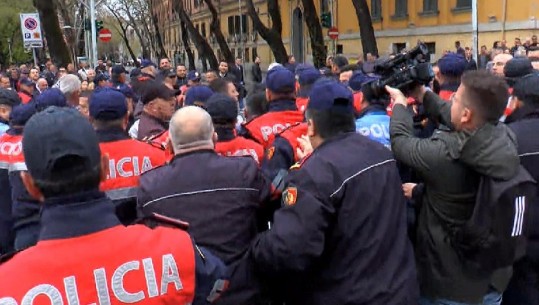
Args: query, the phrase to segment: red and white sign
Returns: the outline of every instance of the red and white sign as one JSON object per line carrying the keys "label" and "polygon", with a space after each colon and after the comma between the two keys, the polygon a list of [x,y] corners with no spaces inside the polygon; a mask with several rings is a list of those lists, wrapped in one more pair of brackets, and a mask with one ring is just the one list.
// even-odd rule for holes
{"label": "red and white sign", "polygon": [[330,38],[334,40],[338,39],[339,35],[339,31],[337,27],[331,27],[328,31],[328,35]]}
{"label": "red and white sign", "polygon": [[99,33],[98,38],[103,42],[109,42],[112,38],[112,32],[108,29],[104,28],[99,31]]}

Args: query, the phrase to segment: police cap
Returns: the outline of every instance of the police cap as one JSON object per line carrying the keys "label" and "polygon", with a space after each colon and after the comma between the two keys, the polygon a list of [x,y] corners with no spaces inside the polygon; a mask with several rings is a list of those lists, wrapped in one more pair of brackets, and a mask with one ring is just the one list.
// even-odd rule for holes
{"label": "police cap", "polygon": [[316,82],[322,76],[319,70],[314,67],[311,66],[311,67],[301,70],[298,75],[298,80],[299,84],[303,86],[312,84]]}
{"label": "police cap", "polygon": [[307,106],[307,111],[311,109],[322,111],[330,110],[348,113],[354,113],[353,100],[353,95],[351,91],[342,84],[334,80],[327,79],[323,79],[318,81],[314,84],[309,97],[309,102]]}
{"label": "police cap", "polygon": [[89,101],[89,113],[91,117],[95,119],[104,121],[115,120],[125,117],[127,113],[127,104],[125,96],[120,92],[114,89],[110,88],[103,88],[102,90],[96,91],[90,96]]}
{"label": "police cap", "polygon": [[349,87],[354,91],[358,91],[362,90],[362,86],[367,83],[375,80],[379,79],[379,77],[366,74],[361,71],[357,70],[359,71],[354,71],[348,83]]}
{"label": "police cap", "polygon": [[276,67],[272,69],[267,73],[266,82],[266,87],[271,91],[277,93],[290,93],[295,91],[295,77],[293,73],[289,70],[283,67]]}
{"label": "police cap", "polygon": [[21,103],[21,100],[16,91],[7,89],[0,89],[0,105],[5,105],[13,107]]}
{"label": "police cap", "polygon": [[187,77],[188,80],[193,81],[200,81],[201,77],[201,75],[196,71],[192,70],[188,72],[186,77]]}
{"label": "police cap", "polygon": [[65,95],[57,88],[53,88],[46,90],[36,97],[35,102],[36,109],[38,112],[43,110],[50,106],[67,107],[67,101]]}
{"label": "police cap", "polygon": [[527,58],[521,58],[513,58],[507,62],[504,68],[504,74],[508,85],[513,86],[518,79],[526,75],[533,73],[534,71],[531,61]]}
{"label": "police cap", "polygon": [[455,53],[448,53],[441,58],[438,62],[438,66],[441,74],[444,75],[456,77],[460,77],[464,73],[467,64],[465,59],[462,55]]}
{"label": "police cap", "polygon": [[238,106],[236,101],[227,95],[220,93],[216,93],[211,96],[207,101],[205,105],[205,109],[210,115],[214,121],[219,119],[227,121],[232,121],[236,120],[238,113]]}
{"label": "police cap", "polygon": [[100,165],[100,150],[97,136],[90,122],[84,117],[75,108],[59,107],[52,106],[39,113],[32,116],[25,126],[23,134],[23,151],[27,167],[30,174],[35,180],[52,180],[57,179],[63,173],[70,173],[70,169],[58,168],[58,161],[67,157],[74,157],[82,159],[82,166],[76,169],[78,172],[86,170],[91,170]]}
{"label": "police cap", "polygon": [[20,104],[14,107],[10,114],[9,121],[11,126],[24,126],[29,119],[36,113],[36,108],[34,103],[29,103],[27,104]]}
{"label": "police cap", "polygon": [[205,86],[194,86],[188,89],[185,97],[184,104],[186,106],[198,105],[196,106],[204,106],[207,101],[214,93],[209,87]]}

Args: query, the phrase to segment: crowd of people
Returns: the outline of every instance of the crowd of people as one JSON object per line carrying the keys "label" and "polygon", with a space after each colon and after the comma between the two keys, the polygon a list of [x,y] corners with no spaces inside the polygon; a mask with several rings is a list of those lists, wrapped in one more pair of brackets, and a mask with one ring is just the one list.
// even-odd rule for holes
{"label": "crowd of people", "polygon": [[456,44],[456,52],[448,52],[434,65],[432,82],[401,91],[398,83],[376,89],[382,78],[373,72],[381,60],[369,53],[364,63],[350,64],[345,56],[330,57],[322,69],[296,62],[292,55],[286,64],[273,63],[263,77],[258,57],[251,71],[254,85],[247,90],[246,73],[240,57],[233,63],[221,60],[217,71],[189,71],[182,63],[173,68],[169,59],[163,58],[156,64],[146,59],[128,73],[125,67],[101,62],[92,70],[86,64],[58,69],[50,61],[43,70],[11,67],[0,81],[0,255],[0,304],[120,304],[124,303],[233,304],[495,304],[514,305],[539,304],[539,240],[537,198],[539,139],[533,135],[539,126],[539,72],[533,68],[535,37],[511,49],[501,43],[493,57],[471,63],[471,50]]}

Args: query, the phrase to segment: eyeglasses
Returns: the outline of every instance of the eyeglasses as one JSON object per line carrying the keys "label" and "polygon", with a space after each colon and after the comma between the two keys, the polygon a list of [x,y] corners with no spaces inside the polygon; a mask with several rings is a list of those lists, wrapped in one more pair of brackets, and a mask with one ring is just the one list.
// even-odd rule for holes
{"label": "eyeglasses", "polygon": [[501,62],[495,62],[494,65],[497,66],[503,66],[507,63]]}

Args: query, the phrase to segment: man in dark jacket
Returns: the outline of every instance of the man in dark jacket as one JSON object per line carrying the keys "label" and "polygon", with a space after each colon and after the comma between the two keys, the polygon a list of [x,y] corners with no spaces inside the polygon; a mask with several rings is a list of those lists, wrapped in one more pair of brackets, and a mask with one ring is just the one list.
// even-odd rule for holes
{"label": "man in dark jacket", "polygon": [[253,82],[258,83],[262,82],[262,72],[260,67],[260,63],[261,63],[260,57],[257,56],[255,59],[254,63],[252,66],[252,74]]}
{"label": "man in dark jacket", "polygon": [[462,77],[462,81],[451,103],[442,100],[435,94],[420,86],[414,96],[417,100],[423,103],[428,114],[445,126],[452,126],[453,130],[441,127],[431,138],[421,139],[414,137],[412,115],[406,110],[407,100],[399,90],[387,88],[395,103],[390,125],[390,135],[393,151],[396,158],[419,173],[425,181],[425,190],[419,214],[417,236],[416,254],[422,297],[420,304],[497,304],[501,304],[501,294],[509,281],[511,270],[503,269],[490,274],[479,275],[466,268],[465,258],[459,257],[452,245],[449,236],[452,228],[463,225],[472,214],[480,176],[483,175],[504,180],[512,178],[519,170],[519,160],[514,135],[506,126],[498,122],[504,111],[508,97],[506,83],[502,80],[485,71],[470,71]]}
{"label": "man in dark jacket", "polygon": [[168,129],[168,123],[174,112],[176,105],[175,92],[162,83],[159,83],[155,81],[150,81],[144,88],[141,100],[143,105],[143,108],[138,127],[137,139],[142,140],[147,140],[162,133]]}
{"label": "man in dark jacket", "polygon": [[[531,74],[524,77],[515,84],[511,103],[515,109],[513,113],[507,118],[506,122],[510,122],[509,127],[515,132],[518,142],[518,150],[520,157],[521,163],[528,171],[535,180],[539,182],[539,139],[536,134],[539,127],[539,75],[535,74]],[[513,277],[509,286],[504,295],[503,305],[528,305],[537,304],[539,297],[539,217],[538,206],[539,202],[535,202],[529,205],[530,220],[529,227],[531,231],[528,234],[528,251],[527,256],[515,264]]]}
{"label": "man in dark jacket", "polygon": [[210,115],[201,108],[194,106],[187,106],[177,111],[170,123],[170,137],[175,156],[170,164],[148,171],[141,176],[138,196],[138,210],[141,215],[150,215],[154,213],[181,219],[190,223],[190,232],[200,245],[207,247],[227,264],[237,261],[247,249],[257,232],[257,213],[261,211],[262,204],[268,201],[270,193],[270,183],[263,178],[254,159],[250,157],[232,158],[220,156],[214,151],[215,133]]}
{"label": "man in dark jacket", "polygon": [[282,196],[283,207],[274,214],[274,223],[270,231],[261,234],[253,244],[251,254],[257,269],[264,277],[273,276],[284,286],[281,290],[287,304],[329,305],[334,304],[402,304],[417,304],[416,277],[412,248],[406,234],[405,203],[395,162],[389,150],[355,132],[353,98],[349,89],[333,80],[316,82],[312,90],[306,113],[308,124],[308,135],[314,151],[290,172],[286,180],[287,187]]}

